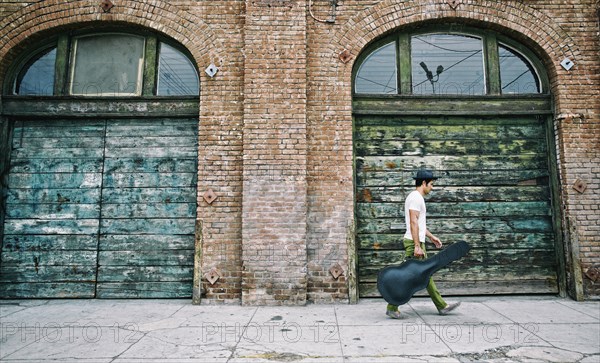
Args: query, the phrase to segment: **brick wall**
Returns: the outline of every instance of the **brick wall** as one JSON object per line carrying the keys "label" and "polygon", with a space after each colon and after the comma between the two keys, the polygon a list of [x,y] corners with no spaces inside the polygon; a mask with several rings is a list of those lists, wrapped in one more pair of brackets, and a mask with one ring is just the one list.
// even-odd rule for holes
{"label": "brick wall", "polygon": [[[201,285],[205,292],[202,303],[296,304],[353,300],[357,295],[353,284],[355,263],[352,259],[354,206],[353,193],[351,78],[355,58],[370,42],[393,31],[424,22],[456,22],[494,30],[518,40],[538,54],[544,62],[551,81],[555,107],[555,131],[561,188],[562,221],[570,290],[574,296],[600,296],[600,183],[600,47],[597,0],[551,0],[529,1],[461,0],[453,9],[446,0],[339,0],[334,19],[329,0],[163,1],[112,0],[116,6],[108,15],[99,10],[99,0],[4,1],[0,5],[0,82],[15,55],[28,44],[47,35],[85,23],[128,23],[154,29],[180,42],[190,50],[200,71],[201,85],[199,128],[198,216],[198,258],[195,287],[198,298]],[[222,277],[212,286],[203,275],[214,267]],[[210,188],[219,196],[211,205],[205,202],[201,195]],[[216,77],[210,78],[203,71],[212,62],[220,68]],[[575,62],[575,67],[567,72],[558,64],[567,56]],[[588,184],[582,194],[571,188],[578,178]],[[329,270],[338,263],[344,272],[336,280]],[[338,57],[346,49],[351,57],[346,63]]]}
{"label": "brick wall", "polygon": [[243,236],[243,269],[242,300],[244,304],[304,304],[306,300],[306,129],[306,32],[305,1],[286,1],[259,0],[246,2],[245,44],[244,107],[244,183],[242,232]]}

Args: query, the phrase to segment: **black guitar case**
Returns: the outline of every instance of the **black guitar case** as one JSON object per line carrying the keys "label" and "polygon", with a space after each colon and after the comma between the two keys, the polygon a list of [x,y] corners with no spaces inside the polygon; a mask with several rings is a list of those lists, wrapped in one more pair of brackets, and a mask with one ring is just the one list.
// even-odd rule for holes
{"label": "black guitar case", "polygon": [[399,265],[386,267],[379,272],[377,280],[377,288],[384,299],[389,303],[397,306],[407,303],[415,293],[427,287],[430,278],[435,272],[466,255],[471,247],[464,241],[460,241],[447,247],[434,256],[424,260],[409,259]]}

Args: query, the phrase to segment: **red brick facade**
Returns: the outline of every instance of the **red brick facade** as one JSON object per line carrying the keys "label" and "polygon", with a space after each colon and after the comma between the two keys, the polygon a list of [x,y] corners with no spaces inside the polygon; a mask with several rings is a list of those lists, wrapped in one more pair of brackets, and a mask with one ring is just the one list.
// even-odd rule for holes
{"label": "red brick facade", "polygon": [[[115,7],[104,13],[99,0],[51,1],[5,1],[0,3],[0,83],[17,54],[28,45],[46,36],[86,24],[107,24],[116,22],[153,29],[179,42],[190,51],[199,69],[201,87],[199,125],[198,215],[195,294],[199,298],[201,284],[205,294],[201,303],[294,304],[352,301],[356,299],[355,264],[352,254],[354,235],[352,68],[358,54],[374,39],[413,24],[450,22],[493,30],[517,40],[535,52],[544,63],[550,79],[555,110],[555,133],[560,177],[563,232],[569,291],[578,298],[600,296],[600,69],[599,4],[597,0],[541,1],[418,0],[410,1],[386,0],[379,1],[339,0],[333,20],[330,1],[314,0],[193,1],[189,0],[113,0]],[[215,267],[221,276],[215,285],[207,284],[204,274]],[[201,196],[211,188],[217,195],[216,201],[208,205]],[[220,70],[212,79],[203,70],[213,62]],[[571,187],[578,178],[588,185],[582,194]],[[576,65],[568,72],[559,63],[568,56]],[[344,270],[336,280],[329,269],[337,264]],[[341,52],[348,50],[350,61],[340,60]]]}

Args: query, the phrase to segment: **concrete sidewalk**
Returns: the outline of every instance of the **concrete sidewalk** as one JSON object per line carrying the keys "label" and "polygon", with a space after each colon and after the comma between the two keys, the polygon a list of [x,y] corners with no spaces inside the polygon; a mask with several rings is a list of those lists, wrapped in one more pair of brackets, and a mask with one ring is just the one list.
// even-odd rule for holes
{"label": "concrete sidewalk", "polygon": [[358,305],[311,305],[300,307],[195,306],[185,300],[0,300],[0,362],[311,362],[465,362],[476,361],[499,362],[519,361],[536,362],[600,362],[600,301],[578,303],[568,299],[542,297],[490,297],[461,298],[462,305],[453,315],[439,316],[430,299],[416,298],[401,308],[405,319],[395,320],[385,317],[385,304],[383,300],[362,300]]}

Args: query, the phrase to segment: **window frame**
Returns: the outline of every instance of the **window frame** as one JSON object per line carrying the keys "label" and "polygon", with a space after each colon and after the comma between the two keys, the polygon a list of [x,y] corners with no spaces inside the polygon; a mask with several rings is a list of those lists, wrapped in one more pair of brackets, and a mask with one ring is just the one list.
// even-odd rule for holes
{"label": "window frame", "polygon": [[411,48],[412,46],[412,39],[419,36],[438,35],[460,36],[460,37],[476,39],[481,43],[481,57],[482,61],[481,68],[484,77],[483,82],[483,94],[468,94],[461,93],[461,94],[429,93],[414,93],[414,89],[412,73],[413,64],[412,63],[413,58],[412,49],[410,49],[408,55],[410,63],[410,73],[411,77],[410,82],[410,94],[422,96],[433,95],[441,96],[448,95],[456,95],[479,96],[489,94],[490,89],[488,80],[489,78],[488,73],[489,75],[486,58],[486,40],[483,35],[463,32],[430,31],[430,32],[417,32],[408,34],[408,40]]}
{"label": "window frame", "polygon": [[[351,84],[353,97],[439,97],[443,96],[454,97],[470,97],[503,96],[501,89],[499,54],[499,43],[520,53],[531,65],[539,82],[540,93],[528,93],[516,94],[521,96],[540,95],[550,95],[550,84],[542,62],[530,49],[508,37],[493,31],[474,28],[458,24],[446,24],[413,29],[402,30],[378,39],[371,43],[359,54],[353,67]],[[481,95],[433,94],[412,94],[412,72],[411,39],[414,35],[443,34],[481,38],[483,51],[483,65],[485,94]],[[395,41],[397,50],[396,68],[398,92],[394,94],[357,93],[356,88],[356,78],[359,70],[367,58],[374,52],[382,46],[390,43]]]}
{"label": "window frame", "polygon": [[[49,37],[43,42],[37,43],[24,49],[16,58],[9,67],[2,90],[3,97],[20,98],[40,97],[44,98],[63,97],[94,99],[106,99],[111,98],[124,99],[149,97],[158,98],[193,98],[198,99],[201,91],[200,86],[200,72],[192,55],[182,46],[171,40],[152,31],[136,29],[131,29],[127,27],[109,27],[98,29],[87,29],[67,32]],[[106,94],[90,95],[72,94],[70,84],[74,70],[75,48],[76,39],[101,34],[118,34],[142,37],[144,41],[144,47],[141,74],[141,87],[138,94]],[[165,43],[183,54],[191,63],[197,75],[198,87],[198,95],[157,95],[158,71],[158,61],[161,43]],[[20,95],[16,93],[18,77],[23,69],[31,60],[52,47],[56,47],[54,90],[53,95]]]}
{"label": "window frame", "polygon": [[[89,97],[134,97],[142,95],[144,87],[144,72],[146,60],[148,42],[146,37],[134,34],[119,32],[101,32],[99,33],[93,33],[75,36],[71,37],[70,57],[67,82],[68,88],[68,95],[72,96]],[[76,70],[76,66],[79,49],[79,42],[83,39],[101,35],[111,36],[112,35],[129,36],[133,38],[137,38],[142,40],[142,49],[141,53],[143,58],[136,75],[137,79],[135,92],[131,93],[118,93],[116,92],[112,94],[104,93],[74,93]]]}

